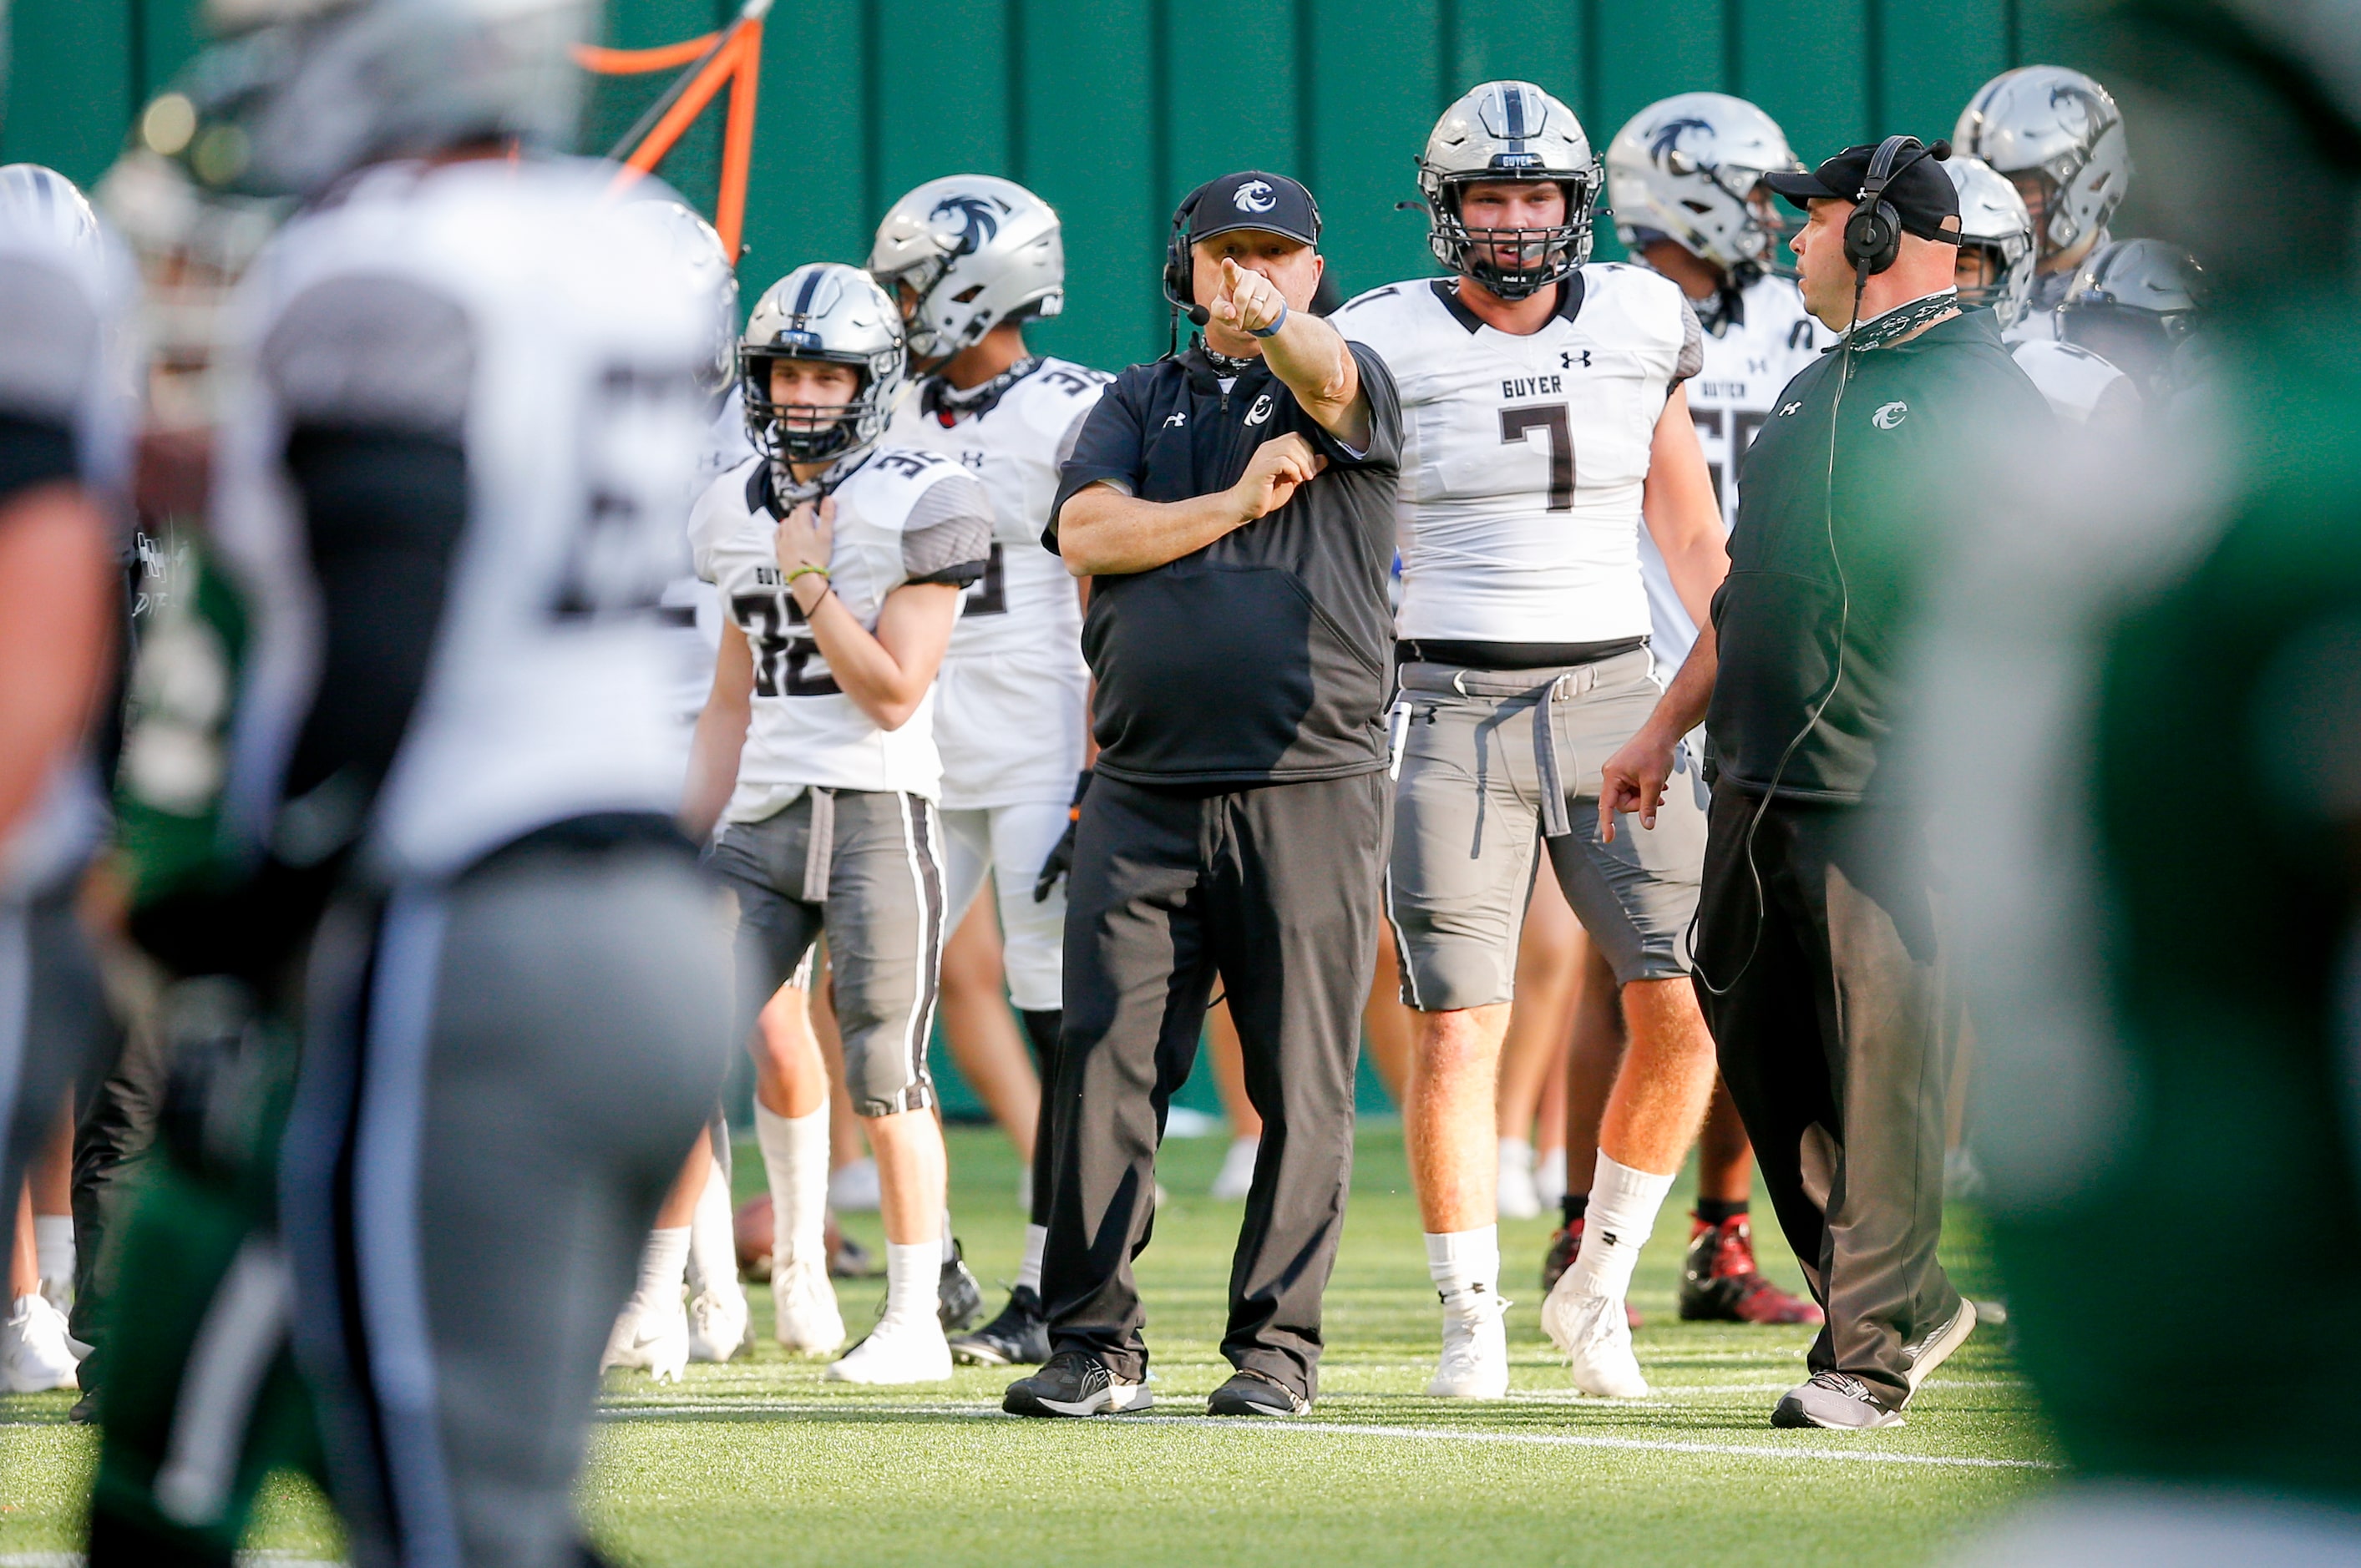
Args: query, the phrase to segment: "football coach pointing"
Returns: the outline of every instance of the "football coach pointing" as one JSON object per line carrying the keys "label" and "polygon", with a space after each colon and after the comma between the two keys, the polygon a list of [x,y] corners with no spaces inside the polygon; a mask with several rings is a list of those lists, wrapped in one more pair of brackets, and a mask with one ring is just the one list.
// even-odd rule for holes
{"label": "football coach pointing", "polygon": [[1213,984],[1224,986],[1244,1047],[1246,1087],[1266,1127],[1234,1262],[1224,1354],[1238,1371],[1211,1399],[1213,1414],[1301,1414],[1316,1392],[1321,1299],[1334,1257],[1349,1174],[1359,1012],[1372,975],[1389,809],[1384,722],[1390,622],[1387,593],[1400,415],[1383,360],[1345,340],[1310,308],[1322,276],[1318,212],[1308,191],[1284,176],[1246,170],[1200,186],[1176,213],[1164,279],[1167,296],[1204,330],[1184,353],[1125,371],[1091,415],[1063,471],[1043,541],[1093,583],[1082,642],[1096,685],[1093,727],[1101,748],[1074,839],[1065,941],[1065,1021],[1046,1107],[1055,1155],[1041,1288],[1055,1354],[1040,1372],[1010,1387],[1005,1408],[1018,1414],[1082,1416],[1146,1407],[1148,1359],[1131,1262],[1150,1234],[1156,1154],[1169,1096],[1188,1076]]}
{"label": "football coach pointing", "polygon": [[2012,455],[2036,449],[2047,406],[2003,346],[1990,310],[1961,312],[1951,286],[1959,225],[1956,192],[1937,162],[1949,149],[1900,137],[1839,153],[1810,172],[1771,173],[1764,181],[1809,214],[1794,241],[1806,307],[1843,341],[1784,388],[1749,452],[1729,575],[1696,646],[1647,725],[1605,766],[1600,808],[1653,816],[1679,739],[1702,717],[1711,745],[1712,793],[1694,972],[1725,1077],[1747,1124],[1783,1228],[1828,1316],[1806,1358],[1813,1376],[1779,1402],[1773,1424],[1860,1429],[1893,1424],[1921,1381],[1973,1328],[1974,1315],[1936,1261],[1941,1219],[1945,1064],[1936,888],[1891,756],[1912,613],[1939,542],[1969,535],[2012,501]]}

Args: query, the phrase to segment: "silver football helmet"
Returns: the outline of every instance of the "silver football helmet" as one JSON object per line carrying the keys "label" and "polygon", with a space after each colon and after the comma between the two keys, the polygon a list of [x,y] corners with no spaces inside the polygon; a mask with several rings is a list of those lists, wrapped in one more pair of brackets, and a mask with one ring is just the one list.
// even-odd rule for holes
{"label": "silver football helmet", "polygon": [[2118,240],[2100,248],[2081,266],[2059,307],[2059,337],[2113,363],[2152,392],[2170,381],[2177,350],[2199,331],[2207,292],[2203,271],[2188,253],[2160,239]]}
{"label": "silver football helmet", "polygon": [[2043,198],[2037,241],[2039,257],[2046,258],[2102,230],[2125,193],[2132,169],[2124,121],[2113,97],[2093,79],[2079,71],[2057,66],[2035,65],[2011,70],[1985,83],[1960,114],[1952,138],[1957,150],[1975,156],[2012,181],[2033,180]]}
{"label": "silver football helmet", "polygon": [[206,188],[255,195],[313,195],[355,168],[377,159],[428,155],[486,139],[518,140],[538,148],[563,145],[575,129],[583,74],[569,57],[569,47],[588,38],[595,13],[589,0],[208,0],[206,19],[220,41],[194,60],[181,87],[194,119],[173,149]]}
{"label": "silver football helmet", "polygon": [[1985,259],[1989,281],[1981,287],[1960,290],[1962,305],[1993,308],[1999,326],[2004,331],[2023,317],[2030,297],[2035,261],[2032,221],[2014,185],[1979,159],[1958,153],[1940,164],[1959,192],[1961,255],[1980,251]]}
{"label": "silver football helmet", "polygon": [[715,401],[725,394],[736,373],[739,287],[721,238],[713,226],[682,202],[667,193],[629,203],[622,210],[626,218],[646,225],[666,249],[689,288],[710,310],[710,358],[700,367],[703,390]]}
{"label": "silver football helmet", "polygon": [[1668,238],[1743,283],[1773,268],[1781,225],[1775,206],[1757,194],[1763,174],[1802,168],[1777,123],[1750,102],[1718,93],[1697,92],[1671,96],[1644,108],[1619,131],[1604,155],[1609,203],[1620,241],[1635,254],[1654,237]]}
{"label": "silver football helmet", "polygon": [[[1595,205],[1604,179],[1600,164],[1577,118],[1566,105],[1530,82],[1495,81],[1476,87],[1447,108],[1433,130],[1418,164],[1420,188],[1430,213],[1430,247],[1440,262],[1504,299],[1523,299],[1570,275],[1590,258]],[[1565,221],[1551,228],[1469,231],[1461,217],[1460,203],[1465,186],[1478,181],[1556,181],[1566,193]],[[1499,264],[1499,252],[1512,248],[1515,265]]]}
{"label": "silver football helmet", "polygon": [[[751,313],[738,357],[745,422],[753,447],[774,462],[822,462],[866,446],[884,433],[906,378],[905,336],[898,305],[865,270],[840,263],[807,263],[765,290]],[[771,366],[784,360],[822,361],[851,366],[861,375],[861,387],[851,402],[841,406],[775,403],[771,398]]]}
{"label": "silver football helmet", "polygon": [[1048,203],[1020,185],[996,177],[972,174],[945,177],[924,183],[895,202],[876,230],[868,267],[891,294],[908,290],[906,326],[910,355],[920,363],[939,362],[972,345],[999,323],[1059,315],[1064,303],[1064,263],[1060,220]]}
{"label": "silver football helmet", "polygon": [[45,166],[21,162],[0,166],[0,230],[19,234],[41,233],[71,251],[96,251],[102,245],[98,217],[82,192],[67,178]]}

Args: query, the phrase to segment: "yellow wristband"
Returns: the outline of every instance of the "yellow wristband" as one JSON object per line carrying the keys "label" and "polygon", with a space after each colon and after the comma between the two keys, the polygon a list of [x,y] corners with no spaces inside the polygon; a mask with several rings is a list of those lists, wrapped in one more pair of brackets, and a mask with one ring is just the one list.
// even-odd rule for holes
{"label": "yellow wristband", "polygon": [[830,580],[830,575],[828,568],[816,565],[807,564],[787,572],[784,585],[791,587],[802,576],[817,574],[826,580]]}

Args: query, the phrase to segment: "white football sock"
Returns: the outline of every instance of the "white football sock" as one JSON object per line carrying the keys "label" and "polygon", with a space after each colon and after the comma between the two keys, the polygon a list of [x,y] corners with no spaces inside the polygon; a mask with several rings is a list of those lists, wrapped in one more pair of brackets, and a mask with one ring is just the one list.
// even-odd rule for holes
{"label": "white football sock", "polygon": [[1519,1137],[1499,1137],[1498,1141],[1498,1155],[1502,1170],[1515,1169],[1530,1174],[1534,1165],[1534,1152],[1532,1145],[1526,1139]]}
{"label": "white football sock", "polygon": [[1569,1273],[1571,1289],[1578,1294],[1625,1297],[1636,1262],[1653,1230],[1656,1215],[1674,1181],[1674,1175],[1655,1175],[1619,1164],[1603,1150],[1598,1153],[1579,1255]]}
{"label": "white football sock", "polygon": [[948,1264],[957,1256],[957,1245],[954,1238],[949,1212],[946,1207],[941,1216],[939,1235],[940,1243],[940,1262]]}
{"label": "white football sock", "polygon": [[691,1226],[653,1229],[642,1251],[637,1286],[631,1299],[631,1308],[642,1310],[677,1310],[681,1299],[684,1276],[689,1251]]}
{"label": "white football sock", "polygon": [[1042,1266],[1046,1246],[1046,1226],[1029,1224],[1026,1227],[1022,1259],[1015,1288],[1031,1289],[1038,1295],[1040,1291]]}
{"label": "white football sock", "polygon": [[807,1115],[791,1118],[779,1115],[757,1102],[754,1109],[757,1135],[773,1199],[774,1264],[799,1260],[825,1264],[825,1234],[829,1180],[829,1111],[826,1100]]}
{"label": "white football sock", "polygon": [[692,1294],[709,1291],[726,1299],[739,1288],[733,1209],[728,1181],[717,1159],[712,1165],[691,1220],[687,1277]]}
{"label": "white football sock", "polygon": [[1455,1233],[1426,1233],[1424,1238],[1431,1277],[1445,1300],[1475,1288],[1497,1296],[1499,1262],[1497,1224]]}
{"label": "white football sock", "polygon": [[33,1222],[38,1272],[41,1278],[58,1285],[70,1285],[73,1278],[76,1255],[73,1221],[70,1215],[36,1214]]}
{"label": "white football sock", "polygon": [[910,1322],[931,1320],[936,1313],[942,1252],[937,1240],[905,1245],[886,1243],[887,1287],[884,1318]]}

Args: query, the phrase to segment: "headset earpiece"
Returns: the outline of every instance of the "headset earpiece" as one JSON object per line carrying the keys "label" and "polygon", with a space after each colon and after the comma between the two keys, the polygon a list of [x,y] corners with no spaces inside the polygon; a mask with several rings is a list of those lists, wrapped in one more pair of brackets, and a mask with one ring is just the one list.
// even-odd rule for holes
{"label": "headset earpiece", "polygon": [[1211,182],[1195,188],[1176,208],[1169,237],[1163,279],[1164,291],[1169,302],[1196,326],[1204,326],[1211,318],[1207,310],[1193,300],[1193,250],[1187,230],[1198,203]]}
{"label": "headset earpiece", "polygon": [[1949,140],[1938,140],[1930,147],[1913,137],[1898,135],[1886,137],[1873,156],[1852,214],[1843,230],[1844,251],[1859,275],[1864,279],[1890,269],[1898,258],[1903,231],[1898,212],[1883,195],[1890,184],[1913,164],[1925,159],[1948,159],[1951,150]]}

